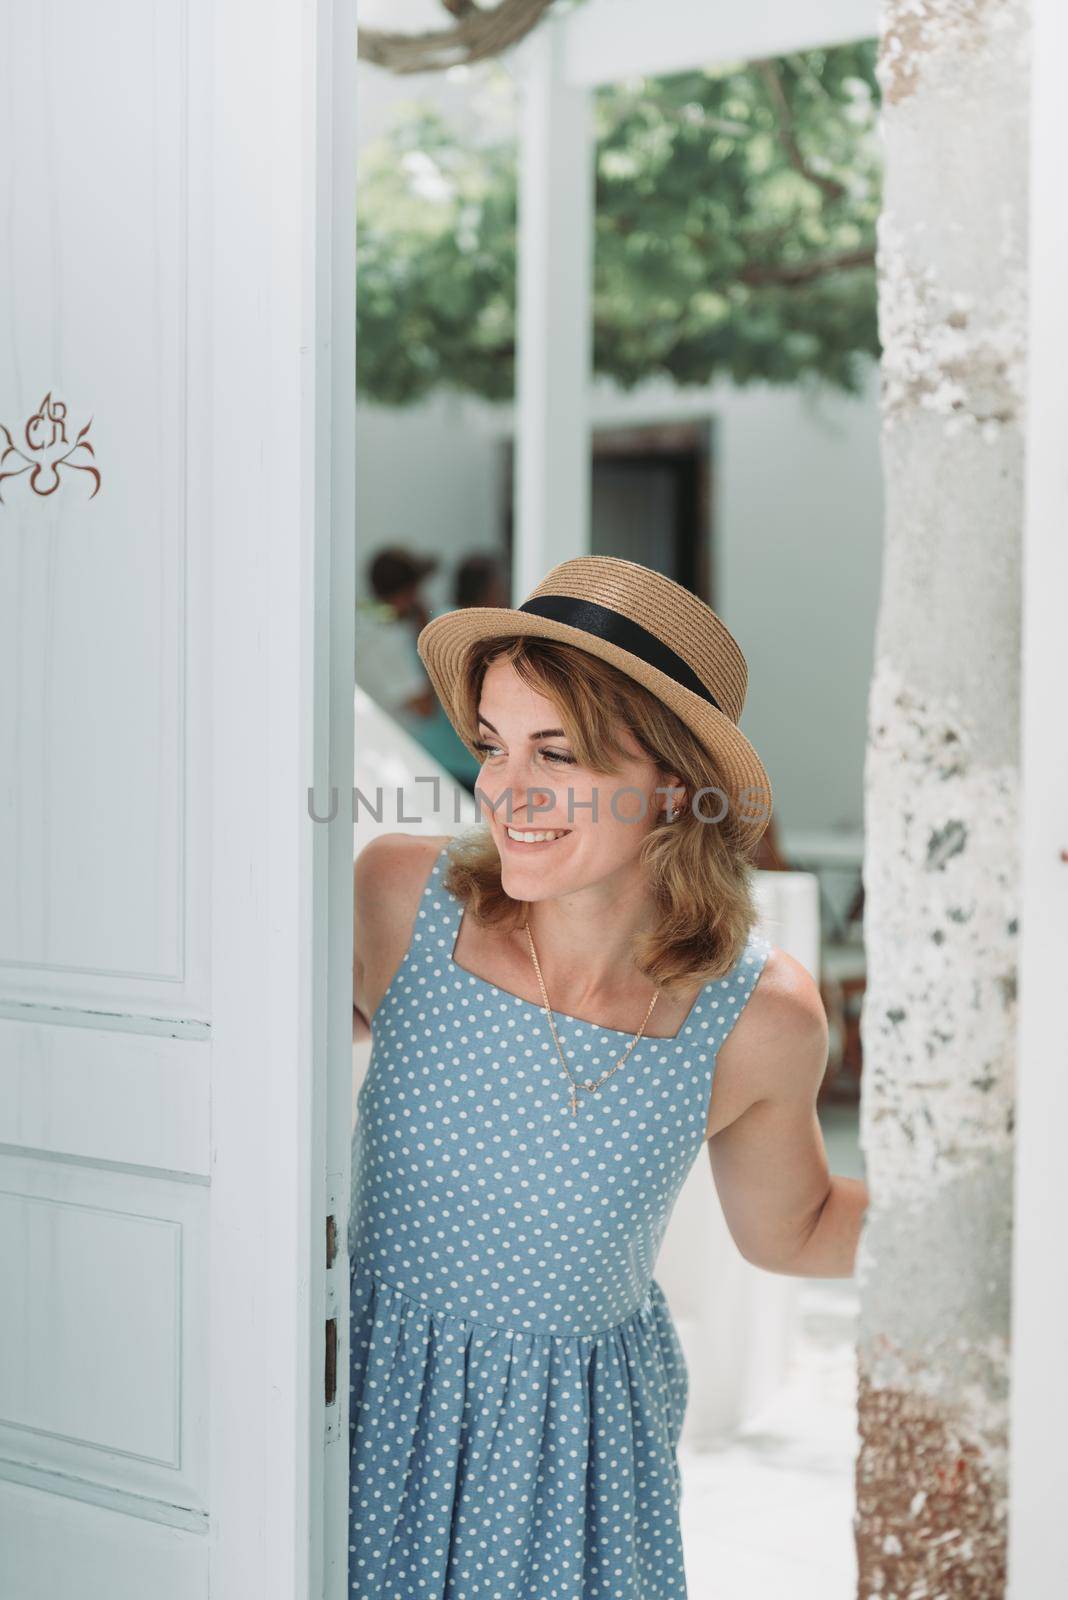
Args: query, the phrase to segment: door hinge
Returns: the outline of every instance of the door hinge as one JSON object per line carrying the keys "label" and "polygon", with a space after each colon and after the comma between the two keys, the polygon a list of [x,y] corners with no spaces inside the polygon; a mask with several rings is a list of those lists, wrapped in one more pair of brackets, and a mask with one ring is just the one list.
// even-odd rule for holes
{"label": "door hinge", "polygon": [[338,1222],[341,1190],[340,1175],[329,1173],[325,1227],[325,1321],[324,1354],[324,1437],[327,1442],[341,1438],[341,1409],[338,1398],[338,1369],[340,1352],[339,1319],[341,1308],[339,1277],[346,1258],[340,1248],[340,1232]]}
{"label": "door hinge", "polygon": [[328,1319],[326,1323],[325,1362],[325,1404],[330,1407],[336,1404],[337,1384],[337,1316]]}

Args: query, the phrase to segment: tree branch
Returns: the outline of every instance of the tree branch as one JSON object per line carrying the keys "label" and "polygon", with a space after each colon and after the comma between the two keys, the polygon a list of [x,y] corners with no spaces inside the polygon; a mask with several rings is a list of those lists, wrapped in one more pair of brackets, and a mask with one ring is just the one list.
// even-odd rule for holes
{"label": "tree branch", "polygon": [[767,264],[753,263],[742,266],[735,275],[737,280],[751,286],[777,285],[787,287],[798,286],[836,272],[875,265],[875,249],[858,249],[833,256],[795,264]]}
{"label": "tree branch", "polygon": [[790,163],[798,173],[821,190],[828,199],[835,200],[844,197],[847,192],[845,186],[836,179],[813,172],[809,167],[797,142],[792,113],[777,66],[773,59],[761,59],[751,63],[764,82],[772,101],[777,121],[777,134]]}

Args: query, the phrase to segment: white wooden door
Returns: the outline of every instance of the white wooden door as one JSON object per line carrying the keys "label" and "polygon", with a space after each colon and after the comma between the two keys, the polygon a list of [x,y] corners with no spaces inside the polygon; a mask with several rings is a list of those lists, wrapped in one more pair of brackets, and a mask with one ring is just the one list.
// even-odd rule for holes
{"label": "white wooden door", "polygon": [[[349,1129],[351,892],[353,389],[355,0],[49,0],[6,10],[0,77],[0,1277],[0,1592],[6,1600],[278,1600],[344,1594],[347,1414],[344,1233]],[[308,786],[324,795],[337,772],[342,803],[330,824],[310,820]],[[337,1384],[328,1403],[325,1366],[336,1353]],[[327,1266],[327,1212],[340,1248]]]}

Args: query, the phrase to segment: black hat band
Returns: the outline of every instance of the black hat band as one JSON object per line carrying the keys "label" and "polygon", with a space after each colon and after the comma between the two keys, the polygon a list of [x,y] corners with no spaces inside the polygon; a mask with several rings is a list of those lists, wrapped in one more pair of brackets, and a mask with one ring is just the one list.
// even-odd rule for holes
{"label": "black hat band", "polygon": [[571,626],[606,640],[636,656],[683,687],[697,694],[719,711],[723,708],[686,661],[654,635],[633,620],[598,603],[565,595],[544,594],[523,602],[517,609]]}

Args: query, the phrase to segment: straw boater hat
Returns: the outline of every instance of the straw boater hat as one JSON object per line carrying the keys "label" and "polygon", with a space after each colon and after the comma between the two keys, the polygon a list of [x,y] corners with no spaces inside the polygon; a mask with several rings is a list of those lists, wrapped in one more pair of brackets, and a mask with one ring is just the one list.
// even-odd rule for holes
{"label": "straw boater hat", "polygon": [[[746,696],[748,668],[739,645],[713,610],[688,590],[662,574],[631,561],[609,556],[580,556],[554,566],[519,607],[465,607],[439,615],[424,626],[417,637],[417,649],[453,727],[472,755],[476,753],[460,722],[466,648],[475,641],[501,636],[534,636],[563,642],[603,659],[646,687],[672,709],[714,756],[728,793],[727,799],[749,845],[755,844],[771,819],[772,789],[767,773],[755,750],[737,726]],[[714,817],[723,804],[716,795],[703,800],[699,813]]]}

